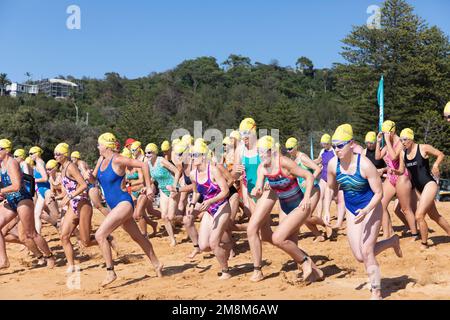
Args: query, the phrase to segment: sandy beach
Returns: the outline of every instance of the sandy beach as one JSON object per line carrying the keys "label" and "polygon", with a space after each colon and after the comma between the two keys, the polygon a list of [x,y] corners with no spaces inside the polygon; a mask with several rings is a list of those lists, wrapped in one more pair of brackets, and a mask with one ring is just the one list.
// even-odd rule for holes
{"label": "sandy beach", "polygon": [[[33,267],[33,260],[20,245],[6,244],[11,264],[10,269],[0,271],[0,299],[152,299],[258,299],[267,300],[290,299],[368,299],[370,295],[363,265],[356,262],[351,253],[344,230],[339,231],[337,240],[315,243],[309,231],[302,227],[300,235],[300,246],[307,251],[326,276],[324,281],[307,285],[298,278],[296,267],[291,258],[283,252],[269,244],[263,244],[263,252],[265,280],[255,284],[248,280],[252,272],[251,256],[244,231],[235,233],[237,256],[230,260],[233,277],[227,281],[218,281],[219,264],[211,253],[203,253],[192,259],[185,258],[193,248],[184,230],[179,228],[176,235],[179,245],[170,248],[168,238],[161,232],[151,239],[157,254],[165,266],[163,279],[157,278],[151,265],[138,246],[120,229],[113,234],[117,240],[121,254],[115,260],[118,279],[105,290],[98,285],[104,277],[103,260],[97,246],[85,249],[85,255],[79,257],[80,272],[68,277],[66,273],[64,255],[58,235],[53,227],[44,225],[43,232],[57,258],[57,267],[52,270],[42,267]],[[378,255],[382,275],[383,298],[392,300],[411,299],[450,299],[450,274],[448,267],[450,259],[450,239],[434,222],[427,218],[431,231],[429,236],[433,244],[427,251],[421,250],[419,242],[415,242],[410,238],[402,238],[401,242],[404,258],[397,258],[392,249]],[[450,203],[437,203],[440,212],[450,221]],[[401,228],[399,220],[392,214],[394,228],[400,236]],[[97,211],[94,216],[94,230],[104,218]],[[275,229],[277,222],[277,215],[273,213]]]}

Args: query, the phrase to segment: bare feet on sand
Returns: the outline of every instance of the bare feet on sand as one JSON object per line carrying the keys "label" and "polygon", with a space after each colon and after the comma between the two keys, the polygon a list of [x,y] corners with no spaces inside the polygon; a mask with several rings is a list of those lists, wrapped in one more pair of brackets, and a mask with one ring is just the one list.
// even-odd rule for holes
{"label": "bare feet on sand", "polygon": [[105,287],[113,282],[117,279],[117,276],[114,270],[108,270],[105,278],[101,284],[102,287]]}
{"label": "bare feet on sand", "polygon": [[250,279],[250,281],[254,282],[258,282],[263,280],[264,278],[264,276],[261,270],[254,270],[253,274]]}
{"label": "bare feet on sand", "polygon": [[154,268],[156,269],[155,270],[157,277],[162,278],[163,276],[162,272],[164,265],[160,262],[158,266]]}
{"label": "bare feet on sand", "polygon": [[191,254],[188,255],[187,258],[192,259],[201,252],[198,246],[194,246],[194,248]]}

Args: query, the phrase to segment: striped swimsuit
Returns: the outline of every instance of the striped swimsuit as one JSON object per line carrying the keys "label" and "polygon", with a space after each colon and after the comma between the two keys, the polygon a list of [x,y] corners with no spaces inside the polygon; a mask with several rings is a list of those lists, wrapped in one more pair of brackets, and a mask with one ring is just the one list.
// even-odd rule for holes
{"label": "striped swimsuit", "polygon": [[[196,169],[196,176],[197,192],[203,196],[203,201],[208,200],[217,196],[221,191],[220,187],[216,184],[211,181],[210,176],[210,164],[208,164],[207,172],[208,178],[205,183],[199,183],[198,178],[198,169]],[[220,207],[228,201],[228,197],[224,199],[210,205],[207,210],[210,215],[214,217]]]}
{"label": "striped swimsuit", "polygon": [[361,155],[358,154],[357,163],[357,168],[355,174],[351,175],[347,174],[341,172],[340,160],[338,157],[336,172],[336,180],[339,185],[339,189],[343,190],[344,194],[345,206],[353,215],[357,216],[356,210],[365,208],[370,202],[374,194],[370,187],[368,180],[361,176],[360,167],[360,163]]}
{"label": "striped swimsuit", "polygon": [[283,175],[281,167],[281,158],[279,158],[279,169],[277,174],[271,175],[266,175],[267,179],[272,190],[273,190],[277,193],[280,203],[281,208],[285,214],[289,214],[295,209],[297,208],[303,199],[304,195],[300,188],[298,182],[297,177],[290,177]]}

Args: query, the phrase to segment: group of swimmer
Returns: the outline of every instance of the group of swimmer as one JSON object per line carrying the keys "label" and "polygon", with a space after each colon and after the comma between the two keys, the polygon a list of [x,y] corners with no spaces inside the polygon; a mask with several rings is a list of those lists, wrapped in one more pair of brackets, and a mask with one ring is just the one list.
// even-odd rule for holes
{"label": "group of swimmer", "polygon": [[[398,136],[395,122],[384,121],[381,133],[369,132],[366,136],[364,149],[354,140],[352,127],[348,124],[340,125],[332,136],[325,134],[321,140],[322,149],[317,159],[311,159],[301,151],[298,139],[291,137],[285,143],[285,152],[271,136],[257,137],[256,121],[247,117],[240,124],[239,128],[223,140],[223,155],[219,160],[204,140],[187,135],[173,141],[164,141],[160,150],[154,142],[142,147],[141,142],[128,138],[122,151],[114,133],[104,133],[98,139],[99,158],[94,169],[90,169],[77,151],[70,153],[69,144],[61,143],[54,148],[54,158],[45,163],[41,157],[43,152],[39,146],[32,147],[27,154],[23,149],[13,150],[11,140],[0,139],[1,184],[0,200],[0,270],[10,267],[5,242],[20,243],[26,247],[37,260],[38,265],[55,266],[55,259],[41,231],[42,220],[48,222],[58,231],[67,262],[67,273],[75,272],[75,257],[71,236],[77,237],[79,248],[98,246],[105,260],[106,276],[101,284],[104,288],[116,279],[112,250],[117,250],[115,239],[110,235],[121,226],[147,255],[158,277],[163,277],[164,269],[153,248],[146,227],[151,226],[154,234],[157,230],[155,217],[162,220],[172,247],[177,245],[174,229],[177,222],[181,222],[193,246],[189,259],[202,252],[212,251],[222,269],[218,279],[225,280],[233,277],[228,262],[235,255],[233,231],[246,231],[254,267],[250,280],[255,282],[263,280],[262,242],[268,242],[287,253],[299,267],[305,282],[323,281],[324,273],[298,244],[300,228],[304,224],[319,242],[331,239],[346,221],[346,232],[352,253],[358,262],[363,263],[369,279],[372,299],[381,299],[381,272],[375,256],[391,247],[398,257],[402,257],[399,237],[393,230],[388,207],[395,195],[398,200],[394,211],[405,226],[405,235],[419,240],[423,249],[429,247],[427,213],[450,237],[450,225],[435,207],[435,196],[438,190],[439,166],[446,155],[429,145],[415,143],[413,130],[406,128]],[[93,207],[105,217],[94,235],[92,231]],[[280,207],[278,227],[273,231],[271,213],[278,201]],[[332,200],[337,203],[337,220],[331,218],[330,209]],[[244,224],[236,222],[240,210],[250,219]],[[436,157],[433,167],[429,166],[429,157]],[[450,108],[449,104],[444,116],[449,120]],[[159,208],[154,204],[158,194]],[[199,228],[194,224],[200,218]]]}

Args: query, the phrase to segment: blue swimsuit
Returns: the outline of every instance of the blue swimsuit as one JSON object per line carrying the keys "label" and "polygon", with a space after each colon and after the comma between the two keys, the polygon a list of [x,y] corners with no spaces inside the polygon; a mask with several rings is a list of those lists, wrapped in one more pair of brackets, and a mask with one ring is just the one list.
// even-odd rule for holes
{"label": "blue swimsuit", "polygon": [[[32,197],[30,193],[25,189],[25,185],[22,177],[21,180],[21,186],[19,191],[5,194],[6,195],[6,199],[10,207],[13,211],[17,211],[17,208],[20,202],[27,199],[32,200]],[[2,171],[1,174],[1,182],[2,188],[8,187],[8,186],[12,185],[12,183],[7,171]]]}
{"label": "blue swimsuit", "polygon": [[103,171],[100,169],[103,162],[103,159],[98,172],[98,180],[103,190],[104,195],[107,203],[111,210],[115,208],[120,202],[126,201],[130,203],[134,210],[134,204],[131,196],[127,192],[123,191],[121,187],[124,176],[120,176],[115,173],[112,167],[113,156],[108,165],[108,167]]}
{"label": "blue swimsuit", "polygon": [[344,194],[345,206],[353,215],[357,216],[356,210],[365,208],[370,202],[374,194],[370,187],[368,180],[362,177],[360,171],[360,161],[361,155],[358,154],[357,163],[357,167],[356,171],[354,175],[342,174],[340,164],[339,158],[337,162],[336,175],[336,180],[339,185],[340,190],[343,190]]}
{"label": "blue swimsuit", "polygon": [[[45,198],[45,192],[46,194],[47,190],[50,190],[50,183],[48,182],[38,182],[40,183],[36,183],[36,187],[39,194],[43,198]],[[34,177],[36,180],[42,178],[42,176],[40,172],[35,168],[33,169],[34,173]]]}

